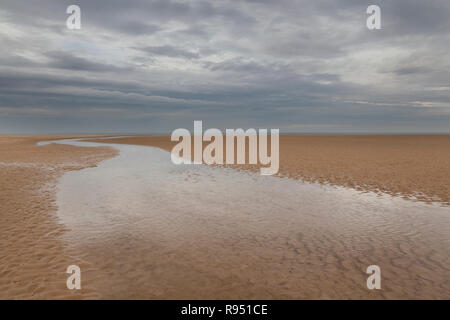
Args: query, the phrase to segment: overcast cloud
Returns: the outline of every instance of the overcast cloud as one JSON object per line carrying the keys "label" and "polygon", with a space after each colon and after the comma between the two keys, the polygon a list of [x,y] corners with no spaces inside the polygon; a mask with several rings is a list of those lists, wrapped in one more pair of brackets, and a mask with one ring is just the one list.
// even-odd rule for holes
{"label": "overcast cloud", "polygon": [[[450,132],[450,0],[381,0],[377,1],[343,0],[305,1],[283,0],[228,0],[192,1],[158,0],[154,1],[88,0],[81,1],[49,0],[38,1],[0,0],[0,133],[82,132],[87,133],[168,133],[179,127],[192,129],[194,120],[202,120],[207,128],[279,128],[284,132]],[[374,3],[381,7],[382,30],[368,30],[366,26],[366,7]],[[66,29],[66,9],[71,3],[81,6],[82,30]]]}

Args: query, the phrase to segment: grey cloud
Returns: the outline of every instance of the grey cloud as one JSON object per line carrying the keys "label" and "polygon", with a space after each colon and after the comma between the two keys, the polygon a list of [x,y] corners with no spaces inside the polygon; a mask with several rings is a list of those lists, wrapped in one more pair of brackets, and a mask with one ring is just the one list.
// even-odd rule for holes
{"label": "grey cloud", "polygon": [[160,29],[157,25],[144,23],[137,21],[128,21],[116,26],[112,25],[114,29],[120,31],[118,32],[126,33],[131,35],[135,35],[152,34],[160,30]]}
{"label": "grey cloud", "polygon": [[207,30],[208,26],[199,24],[195,25],[193,25],[178,32],[184,35],[188,36],[192,36],[196,38],[208,39],[211,37],[210,34]]}
{"label": "grey cloud", "polygon": [[98,62],[93,62],[81,57],[78,57],[69,53],[58,51],[46,52],[45,54],[50,60],[47,67],[54,68],[63,69],[75,71],[103,72],[131,71],[129,68],[118,67],[110,64],[106,64]]}
{"label": "grey cloud", "polygon": [[205,63],[205,67],[213,71],[226,71],[239,72],[244,73],[250,75],[258,73],[264,73],[269,71],[272,72],[281,68],[285,66],[278,66],[274,64],[266,65],[262,63],[258,63],[258,62],[241,58],[237,58],[235,59],[228,60],[221,62],[217,63],[213,63],[209,62]]}
{"label": "grey cloud", "polygon": [[427,73],[432,71],[432,70],[426,67],[403,67],[392,71],[398,75],[403,75],[422,74]]}
{"label": "grey cloud", "polygon": [[201,57],[199,53],[189,51],[177,48],[173,46],[170,46],[167,45],[163,46],[151,46],[139,48],[137,46],[135,49],[139,50],[148,54],[153,55],[180,58],[181,58],[193,59]]}
{"label": "grey cloud", "polygon": [[12,67],[16,66],[27,67],[38,67],[41,65],[40,64],[34,61],[24,57],[17,55],[12,55],[8,56],[4,56],[0,57],[0,66],[8,66]]}
{"label": "grey cloud", "polygon": [[82,10],[82,30],[73,31],[65,29],[66,9],[74,1],[46,0],[35,6],[23,1],[3,0],[1,17],[3,24],[0,34],[0,131],[9,132],[25,130],[44,131],[74,131],[122,132],[167,131],[182,126],[191,126],[194,119],[204,119],[210,127],[279,127],[286,130],[329,131],[447,131],[450,118],[450,71],[450,2],[443,0],[384,0],[380,4],[382,11],[382,30],[368,31],[365,25],[367,2],[356,0],[297,1],[293,0],[225,0],[221,1],[191,0],[123,1],[119,0],[77,1]]}

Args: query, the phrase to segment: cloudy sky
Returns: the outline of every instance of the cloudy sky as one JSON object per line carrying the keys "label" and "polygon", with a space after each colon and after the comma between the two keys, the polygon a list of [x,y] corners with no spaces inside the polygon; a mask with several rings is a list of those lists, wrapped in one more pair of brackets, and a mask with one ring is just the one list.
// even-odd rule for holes
{"label": "cloudy sky", "polygon": [[[193,120],[203,120],[204,128],[279,128],[282,132],[450,132],[450,0],[379,0],[375,1],[355,0],[155,0],[87,0],[83,1],[47,0],[38,1],[0,0],[0,133],[98,133],[167,133],[181,127],[193,130]],[[69,30],[66,26],[66,7],[75,3],[81,7],[81,30]],[[382,30],[367,30],[367,6],[374,3],[381,7]]]}

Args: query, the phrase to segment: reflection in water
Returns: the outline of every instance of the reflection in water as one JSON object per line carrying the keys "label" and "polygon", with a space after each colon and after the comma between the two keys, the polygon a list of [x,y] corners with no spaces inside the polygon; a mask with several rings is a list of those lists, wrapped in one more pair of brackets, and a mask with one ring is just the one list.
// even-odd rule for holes
{"label": "reflection in water", "polygon": [[[273,298],[277,299],[334,298],[450,298],[450,209],[372,193],[362,193],[351,189],[331,187],[228,169],[195,165],[176,166],[171,163],[169,153],[156,148],[124,145],[111,145],[120,150],[120,156],[103,162],[98,167],[65,173],[61,180],[57,197],[60,220],[71,229],[65,235],[65,241],[80,252],[80,258],[92,263],[96,270],[90,280],[104,298],[236,298]],[[369,291],[366,286],[366,267],[375,264],[381,266],[382,290]],[[105,146],[101,144],[65,140],[57,142],[83,146]]]}

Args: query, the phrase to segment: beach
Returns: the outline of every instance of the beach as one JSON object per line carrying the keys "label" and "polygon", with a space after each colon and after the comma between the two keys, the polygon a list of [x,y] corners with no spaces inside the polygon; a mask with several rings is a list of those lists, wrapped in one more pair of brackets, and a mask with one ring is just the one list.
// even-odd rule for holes
{"label": "beach", "polygon": [[[83,136],[98,143],[89,148],[85,142],[35,146],[38,141],[75,138],[68,136],[4,136],[0,138],[1,215],[0,299],[324,299],[449,299],[450,228],[448,210],[450,171],[450,136],[327,136],[289,135],[280,137],[280,171],[278,177],[261,177],[255,167],[239,166],[235,168],[175,166],[171,163],[169,152],[174,144],[167,136],[140,136],[109,139]],[[365,267],[379,263],[383,273],[382,291],[367,291]],[[66,267],[76,263],[83,271],[83,288],[79,292],[66,289]]]}
{"label": "beach", "polygon": [[[378,191],[429,202],[436,201],[450,205],[450,135],[280,135],[280,169],[278,175],[312,182],[316,182],[349,187],[369,191]],[[152,146],[164,149],[170,152],[176,143],[171,141],[169,136],[139,136],[102,140],[106,142]],[[260,166],[244,165],[235,165],[236,168],[257,171]],[[204,141],[203,146],[208,145]]]}
{"label": "beach", "polygon": [[53,145],[38,147],[35,143],[47,139],[70,138],[70,135],[51,136],[45,135],[2,135],[0,139],[0,273],[0,299],[62,299],[66,298],[74,299],[82,297],[91,298],[97,297],[94,291],[88,287],[82,294],[67,290],[65,283],[67,276],[65,270],[70,263],[70,253],[59,238],[66,228],[58,222],[54,214],[57,209],[55,205],[56,184],[59,177],[65,172],[94,166],[100,161],[118,154],[111,148],[78,148],[61,145]]}

